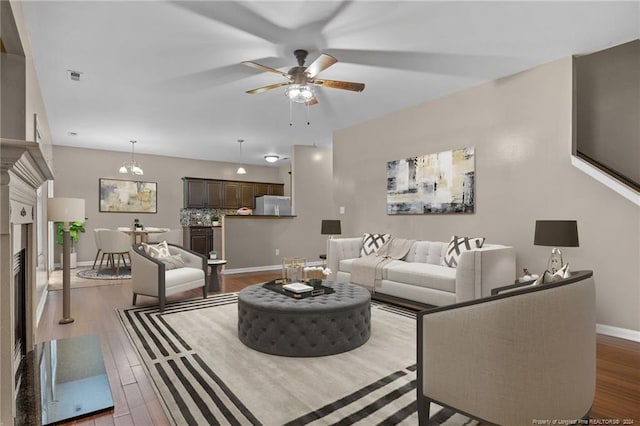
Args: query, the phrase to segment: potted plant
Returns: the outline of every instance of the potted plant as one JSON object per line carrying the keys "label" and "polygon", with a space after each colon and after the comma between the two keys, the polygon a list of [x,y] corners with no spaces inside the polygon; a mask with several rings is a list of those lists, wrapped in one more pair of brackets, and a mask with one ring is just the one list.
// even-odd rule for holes
{"label": "potted plant", "polygon": [[217,215],[213,215],[211,218],[212,222],[212,226],[219,226],[219,216]]}
{"label": "potted plant", "polygon": [[[77,254],[75,250],[75,245],[79,240],[79,233],[85,233],[84,222],[75,221],[69,223],[69,231],[71,243],[71,247],[70,266],[72,269],[77,267]],[[64,222],[56,222],[56,236],[55,240],[56,244],[63,245],[64,226]],[[62,258],[63,254],[61,252],[61,265],[62,263]]]}

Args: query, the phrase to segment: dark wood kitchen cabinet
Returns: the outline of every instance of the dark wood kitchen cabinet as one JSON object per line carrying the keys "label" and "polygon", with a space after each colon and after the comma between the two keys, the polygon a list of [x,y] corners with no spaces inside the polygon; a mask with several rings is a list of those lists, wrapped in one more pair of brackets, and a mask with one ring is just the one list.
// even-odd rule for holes
{"label": "dark wood kitchen cabinet", "polygon": [[222,227],[195,226],[184,227],[183,238],[184,246],[209,258],[210,251],[215,250],[217,251],[218,258],[222,258]]}
{"label": "dark wood kitchen cabinet", "polygon": [[284,184],[262,183],[255,183],[254,193],[254,197],[257,197],[265,195],[273,195],[280,196],[284,195]]}
{"label": "dark wood kitchen cabinet", "polygon": [[189,227],[189,245],[190,249],[207,257],[209,256],[209,252],[213,249],[213,231],[211,227]]}
{"label": "dark wood kitchen cabinet", "polygon": [[261,182],[249,182],[218,180],[199,178],[184,177],[184,208],[235,209],[242,207],[255,208],[255,197],[266,195],[276,195],[280,196],[284,195],[284,184]]}
{"label": "dark wood kitchen cabinet", "polygon": [[223,203],[224,208],[235,209],[242,207],[255,208],[254,190],[255,184],[250,182],[244,182],[226,181],[223,182],[224,204]]}
{"label": "dark wood kitchen cabinet", "polygon": [[187,208],[222,208],[222,182],[218,181],[202,179],[190,179],[184,178],[184,206]]}

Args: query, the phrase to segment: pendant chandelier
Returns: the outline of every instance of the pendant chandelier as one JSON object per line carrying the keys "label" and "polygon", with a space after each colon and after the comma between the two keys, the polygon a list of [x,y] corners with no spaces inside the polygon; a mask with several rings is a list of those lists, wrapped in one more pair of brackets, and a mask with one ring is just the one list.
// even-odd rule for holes
{"label": "pendant chandelier", "polygon": [[143,175],[144,173],[141,165],[134,160],[134,148],[137,141],[132,139],[130,142],[132,144],[131,159],[130,161],[126,161],[120,166],[119,173],[124,174],[129,173],[133,175]]}
{"label": "pendant chandelier", "polygon": [[247,174],[247,172],[245,168],[243,167],[242,158],[242,143],[245,141],[242,139],[238,139],[239,146],[240,150],[240,165],[236,172],[237,174],[242,175]]}

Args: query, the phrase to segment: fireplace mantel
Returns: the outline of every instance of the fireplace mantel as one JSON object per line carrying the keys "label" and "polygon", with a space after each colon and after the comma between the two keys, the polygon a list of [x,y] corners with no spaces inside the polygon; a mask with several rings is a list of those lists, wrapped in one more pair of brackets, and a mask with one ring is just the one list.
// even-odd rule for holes
{"label": "fireplace mantel", "polygon": [[53,180],[53,174],[42,152],[40,144],[33,142],[0,138],[0,224],[0,293],[0,424],[12,424],[16,414],[14,376],[12,372],[16,371],[16,362],[14,356],[14,281],[13,268],[15,241],[14,229],[15,225],[26,225],[29,229],[27,242],[26,275],[27,335],[26,344],[27,351],[32,351],[35,339],[35,317],[34,300],[36,268],[36,241],[34,221],[43,219],[35,217],[37,198],[37,190],[48,180]]}
{"label": "fireplace mantel", "polygon": [[54,179],[53,174],[41,150],[41,144],[35,142],[7,139],[0,139],[0,185],[8,185],[9,171],[31,186],[37,188],[46,181]]}

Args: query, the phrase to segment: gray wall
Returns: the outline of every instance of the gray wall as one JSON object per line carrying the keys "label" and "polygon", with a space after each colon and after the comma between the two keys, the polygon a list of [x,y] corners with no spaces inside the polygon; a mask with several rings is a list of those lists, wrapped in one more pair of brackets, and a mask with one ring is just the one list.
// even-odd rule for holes
{"label": "gray wall", "polygon": [[[563,252],[573,270],[593,269],[597,286],[597,318],[599,323],[634,330],[640,330],[640,208],[570,165],[572,137],[572,59],[567,58],[346,129],[335,132],[333,148],[334,162],[334,201],[336,208],[344,205],[343,234],[355,236],[364,232],[387,232],[402,237],[440,241],[448,241],[452,235],[485,236],[489,242],[511,245],[517,249],[517,264],[520,275],[523,267],[538,274],[545,269],[550,247],[532,246],[535,219],[577,219],[579,228],[580,248],[564,248]],[[438,215],[392,216],[386,214],[386,161],[474,145],[476,152],[476,213],[469,215]]]}
{"label": "gray wall", "polygon": [[130,159],[130,153],[83,149],[59,146],[54,146],[53,152],[55,184],[55,197],[72,197],[85,199],[85,213],[88,218],[86,225],[86,233],[81,235],[78,247],[78,262],[93,261],[96,251],[93,229],[101,227],[114,228],[121,226],[130,226],[134,218],[138,218],[147,226],[180,228],[179,212],[183,205],[183,182],[181,178],[185,176],[233,180],[258,181],[284,183],[280,169],[276,167],[246,165],[248,174],[243,176],[236,175],[237,164],[137,154],[134,158],[142,165],[145,174],[139,180],[157,182],[157,214],[128,213],[111,213],[99,212],[99,200],[98,196],[99,178],[128,179],[128,175],[119,175],[118,170],[121,163]]}
{"label": "gray wall", "polygon": [[[323,149],[305,146],[294,146],[291,161],[294,218],[279,219],[257,218],[226,218],[223,225],[225,258],[228,262],[227,269],[257,268],[281,264],[283,257],[303,257],[309,262],[319,262],[319,255],[325,253],[326,236],[320,235],[321,219],[336,219],[332,203],[332,153],[330,149]],[[275,255],[277,248],[280,254]]]}

